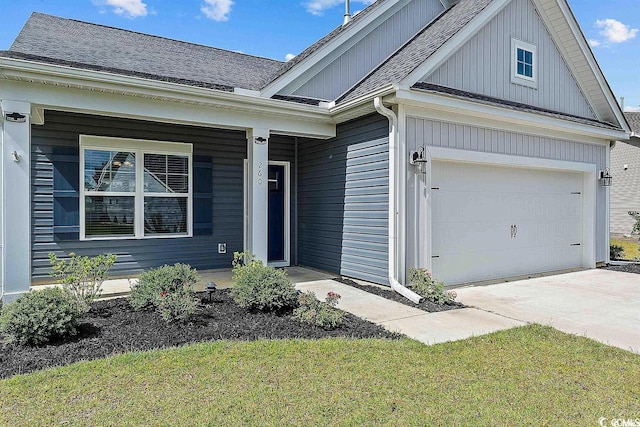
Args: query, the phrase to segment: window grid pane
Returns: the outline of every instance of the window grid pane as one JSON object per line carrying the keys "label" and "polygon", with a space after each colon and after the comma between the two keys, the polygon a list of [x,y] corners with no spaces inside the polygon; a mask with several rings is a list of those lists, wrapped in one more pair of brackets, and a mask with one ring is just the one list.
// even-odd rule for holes
{"label": "window grid pane", "polygon": [[84,159],[84,185],[85,191],[134,193],[136,188],[135,181],[135,154],[130,152],[123,152],[100,150],[85,150]]}
{"label": "window grid pane", "polygon": [[144,189],[145,193],[180,193],[185,194],[189,192],[188,165],[188,157],[177,155],[162,155],[145,153],[144,158]]}
{"label": "window grid pane", "polygon": [[135,197],[125,196],[85,196],[85,236],[101,237],[116,236],[120,237],[127,236],[134,237]]}
{"label": "window grid pane", "polygon": [[519,75],[524,76],[529,78],[533,78],[533,52],[529,51],[519,48],[517,48],[517,69],[516,73]]}

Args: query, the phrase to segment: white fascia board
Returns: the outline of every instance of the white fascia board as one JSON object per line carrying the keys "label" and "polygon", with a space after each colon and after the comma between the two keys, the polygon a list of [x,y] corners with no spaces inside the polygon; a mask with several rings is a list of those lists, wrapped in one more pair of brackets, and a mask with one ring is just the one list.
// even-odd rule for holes
{"label": "white fascia board", "polygon": [[[375,10],[370,13],[364,18],[354,23],[350,23],[347,29],[307,57],[302,60],[261,90],[262,96],[269,98],[276,94],[310,70],[326,57],[331,56],[337,57],[344,52],[371,31],[375,30],[375,25],[371,25],[382,17],[386,16],[390,12],[394,12],[406,4],[410,0],[388,0],[381,5]],[[354,37],[360,33],[360,37]]]}
{"label": "white fascia board", "polygon": [[[109,73],[5,58],[0,58],[0,76],[6,77],[2,81],[3,97],[10,99],[21,99],[44,106],[74,108],[71,101],[66,105],[60,105],[57,99],[63,91],[76,90],[90,96],[109,95],[126,95],[139,101],[144,100],[171,102],[177,105],[190,105],[215,108],[216,113],[226,110],[238,117],[228,122],[216,121],[217,125],[235,128],[247,128],[254,127],[251,121],[253,116],[264,117],[260,122],[270,118],[279,123],[277,127],[266,126],[284,133],[330,137],[335,136],[335,130],[329,130],[333,125],[331,117],[326,107],[312,106],[265,98],[257,97],[247,93],[236,93],[127,76],[117,75]],[[295,122],[314,123],[318,126],[309,125],[309,132],[300,132]],[[9,92],[12,87],[19,88],[17,98],[4,93],[5,89]],[[30,85],[39,89],[27,91],[32,95],[19,94]],[[135,115],[141,118],[146,118],[144,110]],[[288,129],[287,121],[293,122],[293,129]],[[249,116],[249,120],[240,120],[244,114]],[[201,123],[209,125],[214,124],[209,120]],[[47,99],[46,94],[54,95]],[[115,109],[101,110],[107,112]],[[193,122],[187,118],[185,122]]]}
{"label": "white fascia board", "polygon": [[[566,0],[556,0],[559,8],[577,43],[601,89],[620,126],[627,131],[631,131],[627,124],[622,112],[611,89],[606,80],[588,43],[577,22],[573,13],[570,9]],[[556,44],[561,51],[566,61],[574,76],[578,81],[581,88],[584,86],[580,82],[580,77],[578,72],[576,72],[574,64],[568,60],[567,52],[557,35],[554,23],[558,21],[557,16],[550,17],[546,14],[539,0],[532,0],[542,19],[550,32]],[[602,120],[602,117],[595,107],[593,98],[589,92],[583,89],[585,95],[589,101],[596,115]]]}
{"label": "white fascia board", "polygon": [[628,132],[602,128],[546,116],[538,114],[483,104],[442,95],[421,92],[410,90],[399,90],[393,98],[389,99],[390,102],[399,103],[425,109],[434,109],[440,112],[446,111],[455,114],[461,114],[490,120],[496,123],[500,122],[562,132],[567,134],[591,137],[604,142],[623,139],[628,139]]}
{"label": "white fascia board", "polygon": [[507,5],[512,1],[510,0],[494,0],[465,26],[447,41],[421,64],[400,82],[401,87],[407,88],[412,86],[431,71],[435,70],[460,48],[467,41],[474,35],[492,19]]}

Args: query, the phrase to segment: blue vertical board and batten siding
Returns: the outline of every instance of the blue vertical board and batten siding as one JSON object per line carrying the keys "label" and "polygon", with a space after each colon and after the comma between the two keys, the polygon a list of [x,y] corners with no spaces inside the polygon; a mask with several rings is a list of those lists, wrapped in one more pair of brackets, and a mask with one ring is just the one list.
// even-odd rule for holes
{"label": "blue vertical board and batten siding", "polygon": [[[598,171],[606,167],[608,146],[574,141],[531,135],[517,132],[491,129],[414,117],[407,117],[407,151],[415,150],[421,146],[431,146],[507,155],[595,164]],[[596,188],[596,232],[597,262],[606,260],[608,244],[602,240],[606,233],[606,189],[598,184]],[[407,220],[412,225],[426,216],[421,207],[413,204],[411,198],[408,198],[409,204],[408,209],[413,217]],[[413,247],[418,243],[410,242],[408,247]],[[407,236],[410,241],[413,236]]]}
{"label": "blue vertical board and batten siding", "polygon": [[279,93],[283,94],[329,100],[336,99],[359,81],[386,59],[436,17],[443,12],[444,8],[439,0],[412,0],[394,14],[371,31],[329,64],[323,65],[321,70],[307,81],[302,83],[295,82]]}
{"label": "blue vertical board and batten siding", "polygon": [[[48,253],[53,252],[62,257],[73,251],[84,256],[108,252],[118,254],[118,260],[112,271],[114,275],[132,275],[146,269],[168,263],[183,262],[200,269],[230,268],[233,252],[243,249],[243,161],[246,157],[246,132],[138,121],[51,111],[46,111],[46,124],[32,127],[32,275],[34,283],[47,282],[49,269]],[[194,238],[104,240],[100,241],[79,241],[79,138],[80,134],[193,143],[193,168]],[[289,160],[293,158],[294,146],[292,138],[274,137],[273,156],[278,160]],[[227,242],[227,254],[217,254],[217,243]]]}
{"label": "blue vertical board and batten siding", "polygon": [[[595,114],[533,5],[530,0],[513,0],[495,17],[436,70],[419,81],[426,82],[552,110],[582,117],[596,118]],[[512,48],[511,43],[512,37],[537,46],[537,64],[538,70],[537,89],[512,83],[511,78]]]}
{"label": "blue vertical board and batten siding", "polygon": [[347,276],[388,285],[388,183],[389,179],[388,120],[380,115],[372,115],[338,126],[336,138],[326,141],[300,139],[298,147],[298,255],[300,264]]}

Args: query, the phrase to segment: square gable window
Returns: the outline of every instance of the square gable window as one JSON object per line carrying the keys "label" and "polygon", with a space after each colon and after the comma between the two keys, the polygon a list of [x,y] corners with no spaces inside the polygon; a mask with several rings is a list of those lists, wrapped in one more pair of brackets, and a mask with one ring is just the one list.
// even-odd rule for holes
{"label": "square gable window", "polygon": [[512,83],[526,86],[534,88],[537,88],[537,48],[533,45],[516,39],[512,39],[512,55],[511,68],[512,72],[511,81]]}

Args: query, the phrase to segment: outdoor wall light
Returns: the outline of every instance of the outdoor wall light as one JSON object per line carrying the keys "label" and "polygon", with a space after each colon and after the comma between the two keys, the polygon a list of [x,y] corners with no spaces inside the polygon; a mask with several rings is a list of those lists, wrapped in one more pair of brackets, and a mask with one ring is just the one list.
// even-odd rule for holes
{"label": "outdoor wall light", "polygon": [[20,154],[17,153],[17,151],[13,151],[11,154],[12,158],[13,161],[17,163],[20,162],[21,158]]}
{"label": "outdoor wall light", "polygon": [[605,168],[605,169],[600,171],[599,174],[599,179],[601,183],[602,186],[607,187],[611,186],[612,182],[612,177],[609,168]]}
{"label": "outdoor wall light", "polygon": [[423,165],[429,161],[424,157],[424,147],[420,146],[416,151],[410,151],[409,162],[410,164],[417,167],[420,172],[425,172]]}

